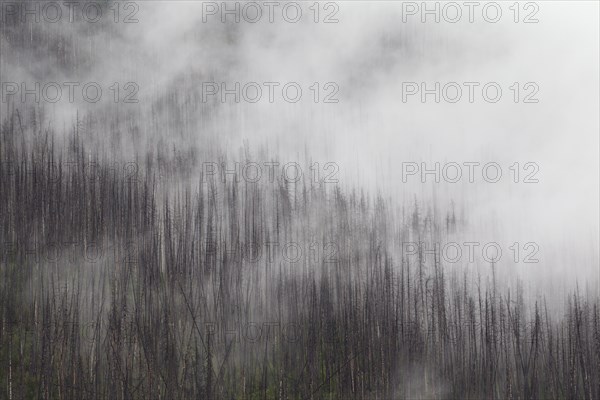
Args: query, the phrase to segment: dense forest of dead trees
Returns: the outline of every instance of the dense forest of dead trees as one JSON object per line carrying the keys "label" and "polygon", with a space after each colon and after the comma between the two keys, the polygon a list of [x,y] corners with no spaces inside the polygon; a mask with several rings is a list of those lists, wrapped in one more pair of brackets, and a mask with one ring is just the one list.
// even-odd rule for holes
{"label": "dense forest of dead trees", "polygon": [[[310,182],[227,182],[197,173],[203,157],[192,151],[175,159],[159,152],[139,155],[128,163],[116,162],[85,142],[77,122],[68,132],[58,133],[14,111],[1,122],[0,151],[0,397],[11,399],[389,399],[393,398],[530,399],[600,399],[600,314],[597,293],[575,290],[564,298],[564,308],[556,312],[542,298],[530,301],[521,285],[507,284],[494,264],[478,265],[479,275],[473,278],[459,268],[449,268],[437,257],[406,257],[401,250],[402,242],[440,241],[463,226],[451,210],[433,213],[429,204],[397,205],[381,196]],[[281,247],[291,243],[304,254],[297,258],[282,257]]]}

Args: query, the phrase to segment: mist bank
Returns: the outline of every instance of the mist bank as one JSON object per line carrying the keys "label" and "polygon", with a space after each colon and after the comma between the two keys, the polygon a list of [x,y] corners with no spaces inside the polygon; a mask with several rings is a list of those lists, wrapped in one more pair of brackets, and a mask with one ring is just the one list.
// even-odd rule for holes
{"label": "mist bank", "polygon": [[[565,279],[564,263],[582,258],[593,262],[573,261],[568,273],[583,278],[597,274],[598,256],[598,68],[598,4],[543,3],[538,10],[522,8],[518,15],[504,3],[498,22],[492,9],[460,7],[461,17],[454,23],[453,10],[444,6],[429,14],[418,4],[347,2],[316,9],[303,4],[300,19],[295,22],[293,6],[261,7],[262,18],[253,23],[253,9],[235,4],[228,14],[219,3],[142,2],[134,9],[120,9],[117,17],[114,4],[105,3],[101,20],[93,23],[82,14],[49,23],[40,10],[40,19],[3,12],[4,22],[0,39],[3,100],[1,110],[4,116],[19,108],[24,120],[32,119],[29,106],[40,106],[34,115],[61,134],[77,126],[83,139],[124,163],[142,159],[147,154],[162,151],[167,159],[197,148],[201,163],[223,162],[210,155],[213,148],[230,157],[226,168],[243,168],[245,148],[249,147],[258,163],[272,162],[260,156],[266,152],[288,162],[335,164],[340,185],[382,194],[402,205],[414,199],[446,205],[452,201],[467,215],[476,236],[492,236],[506,242],[538,242],[549,263],[562,259],[554,265],[531,275],[550,274],[556,280]],[[61,88],[61,99],[51,103],[57,86]],[[90,102],[99,87],[103,93],[98,102]],[[469,166],[475,168],[472,182]]]}

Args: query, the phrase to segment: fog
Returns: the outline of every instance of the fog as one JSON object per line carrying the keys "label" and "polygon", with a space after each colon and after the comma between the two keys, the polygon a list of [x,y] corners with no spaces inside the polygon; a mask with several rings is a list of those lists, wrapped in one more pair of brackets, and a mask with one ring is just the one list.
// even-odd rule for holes
{"label": "fog", "polygon": [[[313,396],[329,380],[318,396],[371,396],[504,398],[513,391],[522,398],[595,397],[600,373],[590,372],[600,351],[598,337],[600,158],[600,24],[598,2],[457,3],[365,1],[303,3],[160,1],[120,2],[79,2],[74,10],[61,3],[0,3],[0,240],[3,245],[0,272],[0,371],[3,394],[24,393],[28,374],[23,371],[12,387],[15,340],[45,381],[36,385],[38,397],[77,393],[70,382],[78,381],[97,398],[132,398],[136,396],[226,398]],[[301,343],[227,341],[228,326],[252,321],[296,323],[303,337]],[[230,258],[226,250],[263,245],[274,239],[307,246],[303,260],[291,262],[283,253],[253,261]],[[57,338],[80,368],[60,366],[56,384],[40,354],[58,351],[45,337]],[[46,329],[72,320],[89,323],[91,341],[73,332]],[[456,243],[464,254],[459,262],[441,261],[435,247]],[[85,162],[100,159],[98,181],[86,182]],[[50,178],[54,152],[59,163],[75,161],[73,169],[59,170],[60,179]],[[256,186],[245,174],[250,161],[259,165],[263,177]],[[107,245],[99,261],[84,253],[89,242]],[[198,325],[216,322],[213,348]],[[267,181],[274,161],[285,167],[273,186]],[[521,354],[534,354],[532,370],[517,367]],[[298,184],[285,175],[290,164],[303,175]],[[221,183],[206,180],[216,169],[226,177]],[[39,250],[45,261],[31,264],[27,256]],[[479,257],[491,243],[502,252]],[[231,183],[232,171],[243,174],[242,185]],[[333,242],[336,262],[323,261]],[[474,263],[465,254],[474,242],[477,248]],[[112,375],[123,359],[127,376]],[[17,248],[13,258],[5,259],[9,243]],[[115,161],[125,176],[109,174]],[[139,259],[128,263],[132,242]],[[31,342],[19,334],[30,328]],[[53,249],[62,262],[47,258]],[[583,353],[580,363],[568,361]]]}
{"label": "fog", "polygon": [[[420,12],[412,16],[400,3],[341,2],[338,10],[321,8],[321,20],[334,11],[337,23],[313,23],[314,13],[305,6],[303,18],[297,23],[286,22],[276,7],[271,24],[266,14],[256,23],[246,22],[243,15],[238,24],[232,14],[222,23],[219,3],[171,2],[141,2],[134,18],[138,23],[111,23],[108,12],[96,26],[76,17],[53,24],[31,24],[31,31],[55,39],[68,51],[69,59],[56,63],[57,54],[50,45],[34,52],[10,43],[3,35],[2,81],[7,82],[100,82],[105,89],[113,82],[136,82],[139,88],[137,104],[87,103],[78,95],[73,103],[62,101],[44,106],[54,127],[71,124],[77,112],[135,113],[143,141],[150,147],[159,137],[180,147],[203,146],[208,136],[235,152],[247,141],[254,150],[267,145],[285,159],[295,160],[309,154],[313,160],[338,164],[340,183],[403,198],[438,196],[445,205],[452,199],[469,207],[469,219],[484,226],[498,225],[506,240],[538,242],[546,252],[559,251],[568,261],[590,251],[597,267],[598,216],[598,129],[598,4],[581,1],[576,8],[565,2],[542,3],[535,15],[539,23],[515,23],[507,4],[498,23],[487,22],[477,8],[470,23],[465,5],[460,8],[464,14],[455,24],[442,14],[438,24],[430,14],[422,24]],[[261,85],[263,97],[255,104],[227,95],[223,104],[219,92],[178,116],[186,135],[169,129],[169,110],[161,115],[163,128],[152,136],[144,125],[160,100],[202,95],[203,82],[226,83],[227,90],[253,81]],[[403,98],[403,82],[426,83],[427,90],[454,81],[462,87],[462,98],[453,104],[430,93],[422,103],[419,93]],[[435,175],[421,176],[421,167],[432,168],[458,162],[464,174],[458,183],[435,182]],[[466,162],[500,164],[503,176],[497,184],[484,181],[478,165],[473,183],[468,182]],[[337,85],[336,103],[315,103],[309,86],[318,81],[322,98],[334,89],[322,87],[330,81]],[[296,104],[283,101],[280,89],[287,82],[297,82],[303,89],[303,96]],[[496,81],[503,90],[501,100],[493,104],[482,99],[481,86]],[[537,84],[536,103],[522,103],[523,97],[534,90],[522,88],[527,81]],[[535,169],[522,169],[527,162],[536,163],[535,183],[523,183],[523,177]],[[268,89],[262,82],[278,82],[273,103],[268,102]],[[403,177],[403,163],[417,163],[418,173]],[[478,82],[472,103],[468,101],[469,89],[463,82]],[[508,88],[516,81],[521,85],[519,103],[513,101],[514,91]],[[508,168],[519,162],[520,182],[514,183],[514,172]],[[543,269],[562,276],[564,272],[559,265]],[[569,274],[598,272],[596,267],[584,272],[569,267]],[[140,147],[130,142],[125,153],[131,155]],[[120,19],[132,11],[122,9]],[[532,10],[521,10],[521,19]]]}

